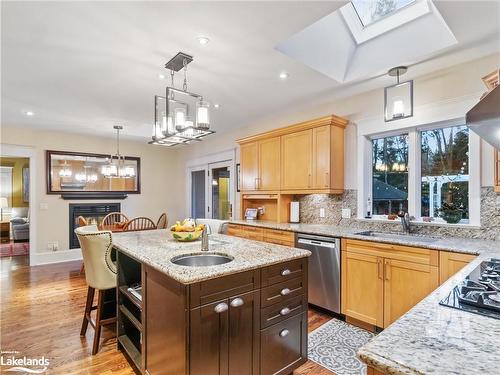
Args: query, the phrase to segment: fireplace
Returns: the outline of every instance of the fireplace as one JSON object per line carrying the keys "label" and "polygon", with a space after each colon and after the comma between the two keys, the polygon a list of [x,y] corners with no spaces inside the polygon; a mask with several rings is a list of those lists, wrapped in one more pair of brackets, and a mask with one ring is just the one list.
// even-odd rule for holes
{"label": "fireplace", "polygon": [[99,225],[104,217],[111,212],[120,212],[121,208],[120,203],[90,203],[86,204],[69,204],[69,248],[80,248],[78,239],[74,231],[78,226],[78,222],[77,218],[80,216],[84,217],[89,225],[96,224],[94,225]]}

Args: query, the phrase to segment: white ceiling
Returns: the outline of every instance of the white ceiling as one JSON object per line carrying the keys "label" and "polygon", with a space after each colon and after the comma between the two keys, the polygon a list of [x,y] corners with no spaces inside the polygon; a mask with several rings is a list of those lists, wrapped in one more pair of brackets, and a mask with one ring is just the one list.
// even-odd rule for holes
{"label": "white ceiling", "polygon": [[[344,5],[347,1],[327,2],[110,2],[1,2],[1,78],[2,124],[110,136],[114,135],[113,124],[124,124],[124,136],[150,138],[153,115],[153,95],[163,94],[167,81],[158,80],[158,74],[166,72],[163,64],[179,51],[194,55],[194,61],[188,66],[189,90],[204,95],[211,103],[220,103],[220,109],[212,111],[212,125],[218,131],[244,126],[260,117],[287,111],[315,100],[326,92],[340,97],[383,86],[388,82],[388,77],[378,77],[380,69],[369,76],[350,84],[341,84],[279,52],[275,47],[284,40]],[[409,61],[414,76],[500,51],[499,39],[500,27],[498,22],[500,2],[462,1],[446,1],[435,3],[457,39],[457,44],[437,54],[422,57],[423,61]],[[209,45],[201,46],[195,38],[203,34],[210,38]],[[277,76],[282,71],[290,72],[289,80],[282,81]],[[25,115],[26,110],[36,114],[31,117]],[[336,38],[333,34],[324,38]]]}

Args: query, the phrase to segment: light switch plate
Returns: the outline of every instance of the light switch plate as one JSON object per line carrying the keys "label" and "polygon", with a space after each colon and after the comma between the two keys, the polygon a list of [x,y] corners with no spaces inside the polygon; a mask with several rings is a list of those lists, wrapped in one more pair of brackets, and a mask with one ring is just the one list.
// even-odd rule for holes
{"label": "light switch plate", "polygon": [[325,210],[324,208],[320,208],[319,213],[320,218],[325,218]]}
{"label": "light switch plate", "polygon": [[351,209],[349,208],[343,208],[342,211],[342,218],[346,218],[347,219],[351,218]]}

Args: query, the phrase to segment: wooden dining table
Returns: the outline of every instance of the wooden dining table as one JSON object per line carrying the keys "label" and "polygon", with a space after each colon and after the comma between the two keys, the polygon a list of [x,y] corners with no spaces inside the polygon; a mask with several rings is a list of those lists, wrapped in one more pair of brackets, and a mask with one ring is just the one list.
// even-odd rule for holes
{"label": "wooden dining table", "polygon": [[121,222],[123,223],[118,223],[106,225],[101,225],[99,228],[99,230],[104,231],[109,231],[117,233],[118,232],[123,232],[126,224],[126,223]]}

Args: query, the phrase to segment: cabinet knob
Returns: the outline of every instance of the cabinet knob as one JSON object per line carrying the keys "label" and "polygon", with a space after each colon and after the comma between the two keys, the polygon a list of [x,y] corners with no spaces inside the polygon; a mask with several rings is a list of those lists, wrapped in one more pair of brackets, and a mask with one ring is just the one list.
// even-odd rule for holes
{"label": "cabinet knob", "polygon": [[228,306],[227,303],[220,303],[215,306],[214,311],[217,313],[221,313],[228,310]]}
{"label": "cabinet knob", "polygon": [[287,307],[286,307],[282,309],[281,308],[280,315],[284,316],[289,314],[291,310]]}
{"label": "cabinet knob", "polygon": [[233,307],[238,307],[243,305],[244,303],[243,299],[241,298],[237,298],[233,299],[230,303],[230,305]]}
{"label": "cabinet knob", "polygon": [[285,269],[281,271],[281,275],[284,276],[290,275],[291,274],[291,270],[289,269]]}
{"label": "cabinet knob", "polygon": [[289,330],[285,329],[283,329],[283,330],[279,332],[279,336],[281,337],[285,337],[289,334]]}
{"label": "cabinet knob", "polygon": [[284,296],[288,295],[289,293],[290,295],[291,290],[289,288],[285,288],[281,290],[280,294]]}

